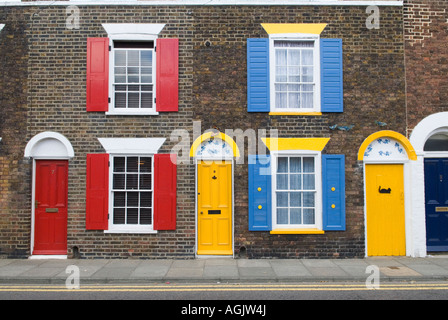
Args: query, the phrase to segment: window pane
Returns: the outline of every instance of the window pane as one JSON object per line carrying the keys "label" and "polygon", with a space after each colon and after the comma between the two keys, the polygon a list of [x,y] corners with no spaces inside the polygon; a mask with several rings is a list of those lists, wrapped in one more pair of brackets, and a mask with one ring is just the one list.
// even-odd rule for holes
{"label": "window pane", "polygon": [[290,190],[300,190],[301,188],[301,183],[300,178],[301,180],[301,175],[299,174],[290,174]]}
{"label": "window pane", "polygon": [[131,92],[129,93],[128,94],[128,108],[139,108],[140,98],[140,93],[137,93]]}
{"label": "window pane", "polygon": [[141,65],[144,66],[152,66],[152,51],[141,51]]}
{"label": "window pane", "polygon": [[125,224],[125,208],[114,208],[113,215],[113,223],[116,224]]}
{"label": "window pane", "polygon": [[131,75],[139,75],[140,73],[140,71],[138,67],[128,67],[128,74]]}
{"label": "window pane", "polygon": [[313,82],[314,77],[313,72],[313,67],[303,67],[302,70],[302,82]]}
{"label": "window pane", "polygon": [[299,157],[291,157],[290,160],[290,172],[293,173],[300,173],[301,171],[301,158]]}
{"label": "window pane", "polygon": [[303,190],[314,190],[315,188],[315,175],[313,174],[304,174],[303,177]]}
{"label": "window pane", "polygon": [[312,157],[304,157],[303,160],[303,172],[308,173],[314,173],[314,158]]}
{"label": "window pane", "polygon": [[151,180],[152,182],[151,175],[152,174],[141,174],[140,177],[140,189],[144,190],[148,190],[152,189]]}
{"label": "window pane", "polygon": [[150,192],[141,192],[140,195],[140,207],[152,207],[152,193]]}
{"label": "window pane", "polygon": [[127,174],[126,179],[126,189],[129,190],[134,190],[138,189],[138,174]]}
{"label": "window pane", "polygon": [[303,224],[314,224],[315,222],[315,218],[314,209],[303,209]]}
{"label": "window pane", "polygon": [[128,53],[128,57],[127,62],[128,66],[138,66],[140,65],[140,61],[139,57],[140,57],[139,51],[135,50],[129,50]]}
{"label": "window pane", "polygon": [[313,51],[311,50],[302,50],[302,65],[307,66],[312,66],[313,64]]}
{"label": "window pane", "polygon": [[152,76],[150,75],[142,75],[141,78],[141,83],[152,83]]}
{"label": "window pane", "polygon": [[287,106],[290,108],[298,108],[300,107],[299,103],[300,99],[300,95],[297,93],[289,93],[288,98],[289,105]]}
{"label": "window pane", "polygon": [[126,83],[126,75],[115,75],[115,82],[118,83]]}
{"label": "window pane", "polygon": [[275,49],[276,55],[276,66],[286,66],[287,64],[287,50],[277,49],[276,51]]}
{"label": "window pane", "polygon": [[288,171],[288,158],[286,157],[280,157],[279,156],[277,164],[278,162],[277,172],[280,173],[287,173]]}
{"label": "window pane", "polygon": [[291,66],[299,66],[300,64],[300,50],[288,50],[288,65]]}
{"label": "window pane", "polygon": [[138,157],[127,157],[127,172],[138,172]]}
{"label": "window pane", "polygon": [[288,224],[288,209],[277,209],[277,224]]}
{"label": "window pane", "polygon": [[300,103],[302,108],[313,108],[313,101],[314,101],[313,97],[313,93],[303,93],[301,96],[301,101]]}
{"label": "window pane", "polygon": [[301,193],[297,192],[290,192],[290,207],[300,207],[301,205]]}
{"label": "window pane", "polygon": [[141,108],[152,108],[152,106],[153,98],[152,93],[143,93],[145,92],[141,93]]}
{"label": "window pane", "polygon": [[114,174],[113,177],[113,189],[125,189],[125,174]]}
{"label": "window pane", "polygon": [[115,92],[115,108],[126,108],[126,93]]}
{"label": "window pane", "polygon": [[140,163],[139,161],[140,168],[140,172],[145,173],[150,173],[152,170],[152,158],[150,157],[140,157]]}
{"label": "window pane", "polygon": [[288,175],[286,174],[277,174],[277,189],[280,190],[287,190],[288,188]]}
{"label": "window pane", "polygon": [[127,207],[138,207],[139,199],[139,194],[136,192],[127,192]]}
{"label": "window pane", "polygon": [[114,192],[114,199],[113,206],[116,207],[123,207],[125,206],[126,196],[125,192]]}
{"label": "window pane", "polygon": [[301,224],[301,209],[299,208],[294,208],[290,209],[290,224]]}
{"label": "window pane", "polygon": [[303,195],[303,207],[314,207],[315,205],[315,203],[314,198],[315,200],[314,194],[315,196],[314,192],[304,192]]}
{"label": "window pane", "polygon": [[288,207],[288,193],[286,192],[277,192],[277,207]]}
{"label": "window pane", "polygon": [[139,209],[137,208],[128,208],[127,211],[127,224],[138,224],[138,213]]}
{"label": "window pane", "polygon": [[113,171],[116,172],[125,172],[125,158],[123,157],[114,157],[114,164]]}
{"label": "window pane", "polygon": [[140,224],[144,225],[148,225],[152,223],[152,218],[151,214],[152,210],[147,208],[144,208],[140,209]]}
{"label": "window pane", "polygon": [[115,50],[115,66],[126,66],[126,51],[124,50]]}

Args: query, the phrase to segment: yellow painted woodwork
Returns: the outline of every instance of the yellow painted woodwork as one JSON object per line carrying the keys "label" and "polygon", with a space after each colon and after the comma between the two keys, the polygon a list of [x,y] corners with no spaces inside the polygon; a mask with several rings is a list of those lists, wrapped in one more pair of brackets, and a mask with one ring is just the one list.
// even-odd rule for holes
{"label": "yellow painted woodwork", "polygon": [[291,150],[305,150],[322,151],[330,139],[331,138],[260,138],[265,143],[267,147],[270,151]]}
{"label": "yellow painted woodwork", "polygon": [[275,229],[271,231],[270,230],[270,234],[324,234],[325,232],[325,231],[317,229]]}
{"label": "yellow painted woodwork", "polygon": [[268,34],[284,34],[288,33],[311,34],[321,34],[324,29],[328,24],[322,23],[289,23],[275,24],[263,23],[262,26]]}
{"label": "yellow painted woodwork", "polygon": [[[368,256],[399,256],[406,255],[405,229],[404,191],[403,168],[403,164],[370,164],[365,166],[366,182],[367,248],[367,252]],[[390,189],[390,193],[380,193],[380,189]]]}
{"label": "yellow painted woodwork", "polygon": [[[232,166],[231,161],[199,161],[197,171],[197,189],[198,193],[197,197],[198,209],[197,227],[198,249],[197,254],[202,255],[233,255],[232,240]],[[221,214],[211,214],[208,210],[220,210]]]}
{"label": "yellow painted woodwork", "polygon": [[407,138],[399,133],[394,131],[388,130],[384,130],[372,134],[366,138],[359,149],[358,154],[358,160],[362,161],[364,158],[365,151],[370,144],[375,140],[379,138],[385,137],[389,137],[399,141],[402,145],[406,151],[408,156],[409,160],[417,160],[416,152],[411,144]]}

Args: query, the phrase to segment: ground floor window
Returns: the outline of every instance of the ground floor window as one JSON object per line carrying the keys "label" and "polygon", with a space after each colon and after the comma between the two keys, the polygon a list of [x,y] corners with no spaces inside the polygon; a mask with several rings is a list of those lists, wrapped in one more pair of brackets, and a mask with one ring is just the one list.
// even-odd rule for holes
{"label": "ground floor window", "polygon": [[274,204],[273,209],[273,224],[280,228],[290,227],[293,228],[308,228],[316,226],[316,215],[318,211],[317,201],[319,196],[317,178],[320,167],[317,155],[278,155],[275,160],[274,166],[273,185],[274,194],[273,199]]}
{"label": "ground floor window", "polygon": [[153,158],[149,156],[114,156],[112,159],[112,191],[112,224],[116,227],[122,226],[128,228],[134,226],[143,226],[152,227],[153,221]]}

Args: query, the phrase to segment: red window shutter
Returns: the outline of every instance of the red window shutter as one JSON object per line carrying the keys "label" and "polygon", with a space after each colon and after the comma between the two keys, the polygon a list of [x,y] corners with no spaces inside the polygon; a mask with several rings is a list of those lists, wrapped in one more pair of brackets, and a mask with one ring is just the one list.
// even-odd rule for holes
{"label": "red window shutter", "polygon": [[108,230],[108,211],[109,177],[109,154],[87,154],[87,164],[86,187],[86,230]]}
{"label": "red window shutter", "polygon": [[87,111],[94,111],[99,112],[108,110],[108,104],[109,62],[109,38],[87,38],[87,82],[86,86],[87,106]]}
{"label": "red window shutter", "polygon": [[167,38],[165,39],[158,39],[156,48],[157,52],[156,98],[156,110],[160,112],[178,112],[178,79],[179,73],[178,69],[179,47],[179,39]]}
{"label": "red window shutter", "polygon": [[176,202],[177,180],[177,175],[176,154],[155,154],[154,172],[154,230],[176,230]]}

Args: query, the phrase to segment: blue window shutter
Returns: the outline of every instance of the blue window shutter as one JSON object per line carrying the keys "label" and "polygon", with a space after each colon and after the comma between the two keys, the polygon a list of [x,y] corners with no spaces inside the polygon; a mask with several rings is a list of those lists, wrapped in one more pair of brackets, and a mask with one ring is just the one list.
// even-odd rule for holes
{"label": "blue window shutter", "polygon": [[247,105],[248,103],[247,112],[269,112],[270,110],[269,70],[269,38],[257,38],[251,39],[247,39],[247,68],[248,72],[247,77],[247,92],[248,98]]}
{"label": "blue window shutter", "polygon": [[271,224],[271,199],[272,195],[271,190],[271,180],[270,159],[270,155],[249,155],[249,163],[248,167],[249,171],[249,231],[269,231],[272,229]]}
{"label": "blue window shutter", "polygon": [[344,231],[346,227],[345,220],[345,155],[322,155],[322,172],[323,212],[323,230],[330,231]]}
{"label": "blue window shutter", "polygon": [[321,112],[343,112],[343,62],[342,43],[342,39],[320,39],[321,78]]}

